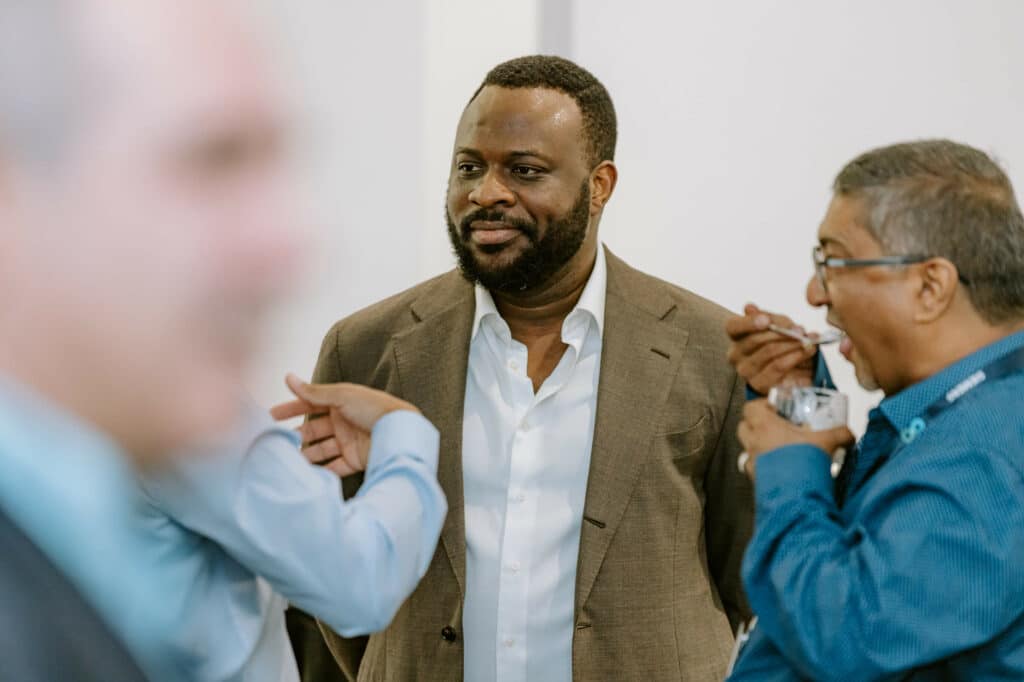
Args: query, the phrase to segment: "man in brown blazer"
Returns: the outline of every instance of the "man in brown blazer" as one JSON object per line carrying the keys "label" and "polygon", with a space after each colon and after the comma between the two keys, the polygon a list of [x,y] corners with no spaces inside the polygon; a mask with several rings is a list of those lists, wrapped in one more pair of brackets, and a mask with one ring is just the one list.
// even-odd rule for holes
{"label": "man in brown blazer", "polygon": [[[440,480],[450,506],[438,551],[423,581],[383,633],[348,641],[323,628],[324,637],[337,665],[316,649],[321,645],[303,614],[291,612],[292,635],[306,680],[338,680],[338,666],[350,680],[722,680],[733,641],[731,627],[748,614],[737,571],[752,525],[751,488],[736,468],[736,428],[744,401],[744,385],[727,362],[726,311],[694,294],[634,270],[598,244],[598,222],[615,185],[615,111],[605,89],[592,75],[571,62],[556,57],[526,57],[501,64],[490,72],[460,119],[447,197],[448,226],[460,270],[446,273],[340,321],[326,336],[314,376],[315,382],[358,382],[386,390],[417,405],[441,432]],[[359,479],[345,480],[345,495],[356,494]]]}

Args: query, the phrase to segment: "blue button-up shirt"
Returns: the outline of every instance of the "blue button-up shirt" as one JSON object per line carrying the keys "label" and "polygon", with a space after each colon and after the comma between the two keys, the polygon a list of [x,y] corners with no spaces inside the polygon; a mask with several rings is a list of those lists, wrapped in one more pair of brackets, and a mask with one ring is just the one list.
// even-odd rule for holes
{"label": "blue button-up shirt", "polygon": [[1024,371],[983,383],[921,428],[920,419],[931,404],[988,363],[1024,346],[1024,331],[986,347],[884,401],[871,412],[867,431],[838,482],[844,502],[837,504],[827,453],[808,445],[786,446],[756,459],[756,528],[742,567],[749,601],[759,618],[729,680],[764,680],[983,679],[1024,679]]}
{"label": "blue button-up shirt", "polygon": [[363,484],[354,499],[343,501],[339,478],[330,471],[309,465],[297,449],[296,433],[275,425],[265,414],[256,415],[241,431],[209,451],[175,461],[172,469],[141,482],[151,504],[144,519],[150,529],[150,551],[186,590],[164,597],[178,603],[177,624],[170,646],[189,666],[191,679],[210,681],[278,682],[299,679],[285,627],[284,612],[288,601],[319,618],[345,637],[383,630],[424,574],[434,553],[448,506],[436,479],[440,434],[424,417],[404,410],[383,416],[374,427],[369,461]]}

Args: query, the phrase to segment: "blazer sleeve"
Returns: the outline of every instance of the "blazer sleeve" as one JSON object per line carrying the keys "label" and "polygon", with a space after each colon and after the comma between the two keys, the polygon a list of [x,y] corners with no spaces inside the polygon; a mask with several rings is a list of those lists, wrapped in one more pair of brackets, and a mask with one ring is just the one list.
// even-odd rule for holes
{"label": "blazer sleeve", "polygon": [[[340,637],[327,626],[319,623],[311,615],[291,606],[286,613],[286,621],[289,637],[297,660],[301,682],[337,682],[354,681],[368,640],[367,635],[348,639]],[[341,366],[341,356],[338,348],[340,325],[336,325],[325,337],[312,378],[313,383],[335,383],[347,380]],[[355,495],[364,476],[360,473],[342,480],[343,497],[349,499]]]}
{"label": "blazer sleeve", "polygon": [[737,434],[745,401],[745,385],[739,377],[734,375],[727,411],[712,458],[705,475],[705,533],[710,571],[733,631],[752,615],[743,587],[740,572],[743,555],[752,534],[754,501],[752,483],[738,469],[736,461],[741,449]]}

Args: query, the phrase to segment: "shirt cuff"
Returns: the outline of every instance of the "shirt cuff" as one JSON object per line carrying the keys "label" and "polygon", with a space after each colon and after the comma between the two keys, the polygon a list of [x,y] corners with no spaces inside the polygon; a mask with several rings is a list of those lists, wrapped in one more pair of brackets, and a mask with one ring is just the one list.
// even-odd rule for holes
{"label": "shirt cuff", "polygon": [[385,466],[395,458],[401,456],[409,456],[421,461],[433,471],[437,471],[440,438],[438,430],[423,415],[407,410],[398,410],[382,416],[375,424],[371,434],[371,447],[367,469],[368,475]]}
{"label": "shirt cuff", "polygon": [[832,497],[833,493],[833,480],[830,472],[831,460],[825,451],[815,446],[806,444],[796,444],[782,447],[763,454],[755,459],[755,494],[759,509],[764,503],[774,507],[780,502],[803,497],[816,493]]}

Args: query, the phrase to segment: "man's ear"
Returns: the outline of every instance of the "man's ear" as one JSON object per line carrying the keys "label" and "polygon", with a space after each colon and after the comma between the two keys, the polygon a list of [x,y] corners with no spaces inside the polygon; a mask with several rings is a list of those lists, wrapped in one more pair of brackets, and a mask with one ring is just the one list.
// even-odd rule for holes
{"label": "man's ear", "polygon": [[914,318],[918,322],[928,323],[936,320],[944,315],[954,301],[955,295],[960,283],[957,267],[950,260],[943,258],[934,258],[920,264],[920,286],[918,294],[918,303]]}
{"label": "man's ear", "polygon": [[592,170],[589,181],[590,191],[590,213],[595,214],[601,212],[614,191],[617,181],[617,168],[611,160],[605,160]]}

